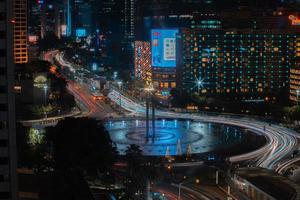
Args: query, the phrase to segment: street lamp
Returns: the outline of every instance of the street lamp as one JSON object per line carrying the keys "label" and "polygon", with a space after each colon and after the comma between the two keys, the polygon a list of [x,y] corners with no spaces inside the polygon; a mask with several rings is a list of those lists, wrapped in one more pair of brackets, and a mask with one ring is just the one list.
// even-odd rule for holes
{"label": "street lamp", "polygon": [[118,81],[117,83],[119,87],[119,91],[120,89],[119,94],[120,94],[119,96],[120,104],[119,102],[120,106],[120,110],[121,108],[122,102],[122,98],[121,89],[123,82],[122,81]]}
{"label": "street lamp", "polygon": [[122,81],[118,81],[117,83],[119,87],[119,89],[121,89],[123,82]]}
{"label": "street lamp", "polygon": [[44,91],[44,103],[46,106],[47,102],[47,98],[46,100],[47,96],[46,98],[47,94],[48,86],[46,85],[43,87]]}

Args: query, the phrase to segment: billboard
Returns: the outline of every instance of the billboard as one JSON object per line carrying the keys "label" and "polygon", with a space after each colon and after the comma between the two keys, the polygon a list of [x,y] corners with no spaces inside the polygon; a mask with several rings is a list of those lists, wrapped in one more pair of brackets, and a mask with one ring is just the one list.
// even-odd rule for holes
{"label": "billboard", "polygon": [[176,36],[179,32],[178,29],[152,29],[151,31],[152,55],[152,66],[155,67],[167,67],[165,68],[172,67],[176,67]]}
{"label": "billboard", "polygon": [[86,29],[82,28],[78,28],[77,30],[76,28],[76,37],[86,37]]}

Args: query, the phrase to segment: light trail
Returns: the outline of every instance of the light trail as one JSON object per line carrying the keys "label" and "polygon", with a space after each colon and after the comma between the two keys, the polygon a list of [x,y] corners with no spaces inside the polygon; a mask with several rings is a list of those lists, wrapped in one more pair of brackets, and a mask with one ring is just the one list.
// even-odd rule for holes
{"label": "light trail", "polygon": [[[155,114],[159,117],[168,118],[189,119],[207,122],[218,123],[236,126],[251,130],[255,133],[265,136],[267,140],[266,144],[262,147],[254,151],[244,154],[230,157],[229,160],[233,163],[246,161],[252,163],[257,166],[265,168],[277,170],[276,169],[282,165],[280,165],[283,160],[288,157],[294,150],[298,148],[298,140],[300,137],[296,132],[280,126],[271,124],[271,126],[264,122],[249,118],[246,117],[240,118],[231,117],[222,115],[218,116],[203,115],[198,114],[182,113],[178,113],[170,111],[157,110]],[[145,107],[142,105],[134,101],[115,90],[112,90],[108,95],[111,100],[118,104],[121,100],[121,105],[124,109],[133,113],[136,115],[143,116],[145,115]],[[288,165],[289,163],[285,163]]]}

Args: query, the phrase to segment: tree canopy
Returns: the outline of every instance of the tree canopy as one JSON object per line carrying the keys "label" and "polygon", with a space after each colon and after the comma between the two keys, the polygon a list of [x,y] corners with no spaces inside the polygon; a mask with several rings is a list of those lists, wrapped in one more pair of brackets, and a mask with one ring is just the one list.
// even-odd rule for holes
{"label": "tree canopy", "polygon": [[116,153],[115,148],[109,134],[102,123],[96,120],[88,118],[68,118],[59,122],[56,127],[47,128],[46,133],[47,140],[52,147],[55,166],[57,169],[64,170],[75,170],[93,173],[102,172],[109,169],[114,162]]}

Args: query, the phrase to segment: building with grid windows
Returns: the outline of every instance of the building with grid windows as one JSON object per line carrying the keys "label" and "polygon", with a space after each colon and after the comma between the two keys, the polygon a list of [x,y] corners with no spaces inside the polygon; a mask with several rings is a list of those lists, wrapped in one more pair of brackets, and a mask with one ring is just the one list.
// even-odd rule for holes
{"label": "building with grid windows", "polygon": [[300,89],[300,38],[298,35],[295,42],[295,60],[296,58],[295,64],[291,67],[290,72],[290,100],[293,102],[297,102],[299,101]]}
{"label": "building with grid windows", "polygon": [[14,31],[12,26],[13,24],[13,1],[9,0],[0,1],[0,199],[16,199],[17,192],[16,169],[16,147],[15,124],[15,107],[13,90],[14,84],[14,54],[13,33]]}
{"label": "building with grid windows", "polygon": [[[294,65],[295,45],[296,35],[287,32],[275,31],[269,32],[266,30],[242,30],[238,31],[234,30],[220,30],[182,29],[182,38],[181,43],[183,56],[181,66],[181,88],[190,93],[214,94],[223,93],[239,93],[246,94],[251,98],[267,98],[278,92],[289,85],[289,69]],[[197,80],[202,82],[201,88],[197,88]]]}
{"label": "building with grid windows", "polygon": [[14,53],[15,63],[27,63],[28,61],[27,37],[27,0],[14,0]]}

